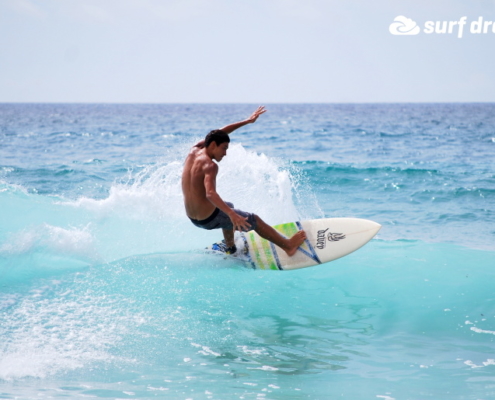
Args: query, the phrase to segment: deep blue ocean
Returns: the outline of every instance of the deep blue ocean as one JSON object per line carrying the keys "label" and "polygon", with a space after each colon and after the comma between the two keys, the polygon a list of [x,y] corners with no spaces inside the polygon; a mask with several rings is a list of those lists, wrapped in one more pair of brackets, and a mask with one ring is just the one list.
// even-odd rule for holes
{"label": "deep blue ocean", "polygon": [[180,186],[181,166],[189,148],[210,130],[248,117],[257,105],[224,105],[0,104],[0,398],[33,399],[56,398],[285,399],[379,399],[384,400],[495,399],[495,104],[271,104],[255,124],[235,130],[227,157],[221,162],[217,190],[223,198],[273,224],[320,217],[354,217],[371,219],[383,225],[377,237],[357,252],[328,264],[287,272],[252,270],[235,261],[205,253],[203,248],[221,238],[221,232],[196,229],[185,216]]}

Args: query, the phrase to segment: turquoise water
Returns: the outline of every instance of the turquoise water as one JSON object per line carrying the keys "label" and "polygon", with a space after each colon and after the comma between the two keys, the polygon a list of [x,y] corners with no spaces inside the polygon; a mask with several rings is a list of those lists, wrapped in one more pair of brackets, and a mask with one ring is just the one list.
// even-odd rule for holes
{"label": "turquoise water", "polygon": [[216,399],[495,399],[495,299],[493,288],[495,260],[495,105],[491,104],[343,105],[271,105],[257,123],[235,132],[228,155],[221,163],[217,191],[237,206],[257,213],[272,224],[297,219],[350,216],[372,219],[384,225],[377,238],[352,255],[321,266],[289,272],[253,271],[234,261],[206,254],[201,249],[219,239],[219,232],[198,231],[184,216],[180,187],[181,164],[190,146],[208,131],[247,116],[256,107],[249,105],[51,105],[1,104],[0,109],[0,398],[62,397]]}

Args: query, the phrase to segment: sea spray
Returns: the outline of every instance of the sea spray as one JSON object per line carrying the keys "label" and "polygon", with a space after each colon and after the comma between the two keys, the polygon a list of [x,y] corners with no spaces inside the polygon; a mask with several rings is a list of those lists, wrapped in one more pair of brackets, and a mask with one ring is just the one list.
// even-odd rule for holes
{"label": "sea spray", "polygon": [[[50,197],[22,192],[9,193],[3,199],[22,196],[22,200],[12,198],[10,207],[23,205],[26,210],[38,204],[43,206],[43,214],[24,220],[16,218],[2,227],[9,234],[5,236],[1,251],[12,263],[14,252],[16,265],[29,264],[34,268],[37,262],[49,254],[70,255],[80,263],[108,262],[138,254],[195,251],[202,249],[221,238],[221,231],[207,231],[196,228],[186,216],[181,188],[182,161],[172,160],[143,166],[124,175],[111,186],[105,199],[97,199],[83,196],[75,200],[68,200],[61,197]],[[301,190],[312,191],[305,184],[304,177],[297,167],[246,149],[240,144],[233,144],[229,150],[228,155],[220,165],[217,190],[225,200],[233,202],[236,207],[255,213],[271,224],[275,224],[313,216],[322,216],[315,196],[301,197]],[[22,262],[23,253],[28,258]],[[306,213],[301,215],[299,209]]]}

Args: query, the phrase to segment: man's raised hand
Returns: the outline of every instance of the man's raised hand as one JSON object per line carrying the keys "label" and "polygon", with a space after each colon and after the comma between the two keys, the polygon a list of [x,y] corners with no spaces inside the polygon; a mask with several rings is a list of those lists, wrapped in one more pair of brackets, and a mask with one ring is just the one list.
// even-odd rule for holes
{"label": "man's raised hand", "polygon": [[264,106],[259,106],[253,114],[247,119],[248,123],[254,123],[260,115],[266,112],[267,111]]}

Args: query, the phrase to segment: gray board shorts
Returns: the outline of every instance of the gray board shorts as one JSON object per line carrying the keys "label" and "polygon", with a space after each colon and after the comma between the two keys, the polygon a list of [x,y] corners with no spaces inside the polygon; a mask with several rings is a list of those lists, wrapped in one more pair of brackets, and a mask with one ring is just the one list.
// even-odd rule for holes
{"label": "gray board shorts", "polygon": [[[203,220],[197,220],[189,218],[194,225],[200,228],[208,230],[217,229],[221,228],[224,229],[233,229],[233,225],[230,219],[227,214],[226,214],[217,207],[212,214],[207,218]],[[251,226],[248,230],[252,230],[256,229],[257,225],[255,217],[255,214],[246,212],[238,209],[235,209],[233,204],[229,202],[225,202],[229,207],[233,209],[236,213],[244,217],[247,217],[247,221]]]}

